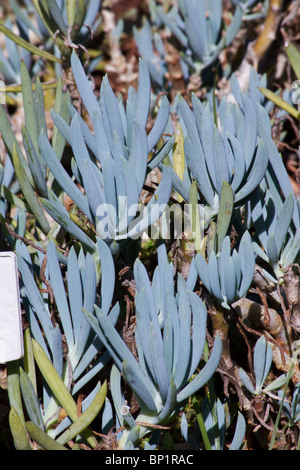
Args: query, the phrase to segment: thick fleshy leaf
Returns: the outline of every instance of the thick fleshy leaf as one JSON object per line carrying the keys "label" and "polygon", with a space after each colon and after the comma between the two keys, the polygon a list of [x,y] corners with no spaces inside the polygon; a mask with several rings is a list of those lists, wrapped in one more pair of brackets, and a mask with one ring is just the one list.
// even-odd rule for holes
{"label": "thick fleshy leaf", "polygon": [[98,238],[97,241],[97,249],[99,254],[101,265],[101,309],[103,314],[107,315],[109,311],[113,297],[114,290],[115,284],[115,269],[113,260],[110,249],[106,243],[102,240]]}
{"label": "thick fleshy leaf", "polygon": [[260,391],[267,376],[269,372],[271,366],[273,354],[271,345],[269,344],[264,336],[261,336],[256,343],[254,351],[254,357],[253,362],[256,381],[256,385],[255,389],[257,393]]}
{"label": "thick fleshy leaf", "polygon": [[243,416],[239,411],[234,435],[229,450],[240,450],[241,447],[245,436],[246,428],[246,424],[245,420]]}
{"label": "thick fleshy leaf", "polygon": [[95,95],[81,63],[74,49],[71,56],[71,64],[74,77],[79,93],[84,103],[91,118],[93,117],[95,112],[99,112],[99,106]]}
{"label": "thick fleshy leaf", "polygon": [[49,272],[50,282],[53,292],[58,310],[66,338],[69,349],[71,349],[74,345],[73,327],[72,325],[68,302],[67,303],[66,293],[64,285],[56,251],[56,247],[51,240],[47,249],[47,259]]}
{"label": "thick fleshy leaf", "polygon": [[60,201],[50,189],[49,192],[49,200],[41,198],[41,201],[43,205],[56,222],[60,224],[63,228],[83,243],[83,244],[89,251],[94,252],[95,248],[95,244],[88,235],[81,230],[70,218],[69,214],[63,205]]}
{"label": "thick fleshy leaf", "polygon": [[244,385],[247,389],[251,393],[255,395],[256,393],[256,392],[251,381],[250,380],[246,372],[241,368],[239,370],[239,376]]}
{"label": "thick fleshy leaf", "polygon": [[275,236],[276,246],[280,254],[283,247],[286,236],[290,227],[293,213],[294,205],[294,199],[292,194],[290,194],[284,203],[281,209],[278,217],[274,235]]}
{"label": "thick fleshy leaf", "polygon": [[181,402],[186,400],[193,394],[197,392],[212,376],[217,368],[221,357],[222,351],[222,342],[218,335],[216,335],[212,351],[210,356],[205,366],[204,367],[193,380],[180,391],[177,396],[177,402]]}
{"label": "thick fleshy leaf", "polygon": [[169,117],[170,109],[170,105],[168,100],[166,96],[163,96],[161,100],[160,105],[158,112],[156,116],[155,122],[147,137],[148,153],[150,153],[153,149],[161,137],[167,125]]}
{"label": "thick fleshy leaf", "polygon": [[43,132],[40,136],[39,141],[42,153],[48,165],[50,170],[61,187],[66,192],[85,215],[91,220],[91,216],[89,206],[86,198],[72,180],[63,166],[59,161],[56,155],[45,134]]}
{"label": "thick fleshy leaf", "polygon": [[151,92],[151,85],[149,72],[146,64],[140,57],[139,62],[139,82],[137,91],[136,96],[136,119],[138,123],[139,123],[141,127],[145,128],[147,123],[150,106]]}

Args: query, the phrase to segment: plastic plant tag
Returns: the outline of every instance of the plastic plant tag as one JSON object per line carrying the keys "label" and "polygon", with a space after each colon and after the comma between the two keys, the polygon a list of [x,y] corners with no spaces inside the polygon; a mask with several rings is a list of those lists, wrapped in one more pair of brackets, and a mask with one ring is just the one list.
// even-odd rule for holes
{"label": "plastic plant tag", "polygon": [[23,341],[19,289],[17,263],[16,255],[12,252],[1,252],[0,255],[0,363],[4,364],[8,362],[20,359],[23,355]]}

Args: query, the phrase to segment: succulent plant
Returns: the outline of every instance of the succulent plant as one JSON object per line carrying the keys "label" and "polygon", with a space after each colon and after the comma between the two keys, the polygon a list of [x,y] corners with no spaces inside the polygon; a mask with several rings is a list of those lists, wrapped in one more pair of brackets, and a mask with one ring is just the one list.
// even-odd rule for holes
{"label": "succulent plant", "polygon": [[[130,428],[122,437],[119,445],[123,447],[136,440],[148,430],[138,422],[157,424],[167,422],[178,409],[185,403],[189,396],[203,386],[212,375],[218,364],[222,349],[220,338],[215,337],[215,342],[209,358],[203,369],[190,381],[200,361],[205,343],[206,329],[206,309],[201,299],[189,289],[194,285],[193,276],[186,282],[180,274],[177,280],[177,293],[174,292],[173,279],[173,266],[168,262],[165,246],[161,245],[158,249],[159,262],[151,285],[146,269],[138,259],[135,263],[134,272],[136,287],[135,303],[137,320],[135,335],[138,361],[133,355],[107,317],[99,308],[95,306],[95,316],[85,310],[87,319],[113,358],[116,369],[115,374],[122,375],[136,396],[140,406],[140,415],[134,420],[129,411],[125,413],[124,419]],[[121,402],[120,390],[117,409],[120,411],[125,402]],[[134,441],[131,440],[132,434],[136,435]],[[193,334],[190,329],[193,324]]]}
{"label": "succulent plant", "polygon": [[195,256],[195,263],[200,278],[206,288],[221,305],[226,308],[238,299],[246,295],[252,282],[255,268],[255,256],[251,241],[250,233],[245,232],[241,239],[238,251],[234,248],[231,255],[230,239],[227,235],[222,243],[222,247],[219,253],[212,251],[207,262],[203,256],[199,253]]}
{"label": "succulent plant", "polygon": [[[297,384],[293,392],[291,404],[288,400],[284,399],[283,406],[282,408],[284,413],[288,419],[289,421],[289,426],[291,426],[295,424],[299,421],[300,417],[300,400],[299,398],[300,384]],[[278,393],[278,397],[281,401],[284,396],[283,394],[283,390],[278,390],[277,395]]]}
{"label": "succulent plant", "polygon": [[254,387],[246,372],[240,367],[239,374],[240,378],[242,382],[249,392],[254,395],[258,395],[262,393],[267,393],[273,390],[278,389],[286,383],[287,379],[287,374],[283,374],[263,388],[263,386],[269,373],[272,362],[272,357],[273,355],[271,346],[264,336],[261,336],[255,345],[253,362],[254,366],[255,381],[255,385]]}
{"label": "succulent plant", "polygon": [[[169,140],[148,163],[148,154],[153,150],[164,131],[169,115],[169,106],[167,98],[163,99],[153,127],[148,136],[145,130],[150,104],[150,89],[149,74],[145,64],[140,61],[140,80],[138,90],[131,88],[125,112],[122,102],[115,97],[106,76],[102,83],[99,102],[91,89],[89,83],[79,59],[74,52],[72,56],[72,68],[79,92],[90,116],[94,129],[94,135],[88,128],[86,124],[75,109],[71,107],[71,123],[70,127],[56,112],[52,113],[54,122],[64,137],[71,144],[74,156],[72,168],[76,179],[84,189],[87,196],[83,196],[75,184],[63,169],[45,135],[41,135],[40,144],[44,158],[51,171],[59,183],[66,191],[78,207],[94,226],[99,237],[111,242],[136,237],[159,218],[164,208],[168,203],[172,188],[172,180],[167,168],[163,173],[162,180],[148,205],[144,208],[139,207],[139,198],[147,175],[165,156],[173,145],[174,137]],[[42,198],[42,203],[55,220],[76,236],[74,226],[68,214],[52,191],[48,190],[48,199]],[[83,232],[80,240],[85,240],[85,244],[92,248],[92,241],[87,239]],[[142,213],[136,218],[138,210]],[[89,149],[95,156],[90,156]]]}
{"label": "succulent plant", "polygon": [[169,28],[181,46],[181,58],[183,65],[183,71],[186,78],[190,74],[189,70],[199,73],[202,69],[212,64],[218,57],[221,51],[232,42],[240,28],[242,23],[242,12],[241,7],[237,6],[233,15],[230,26],[226,29],[222,19],[222,2],[218,0],[211,2],[199,0],[188,1],[182,0],[167,12],[165,12],[163,6],[159,5],[154,2],[151,3],[151,7],[156,16],[157,21],[160,21],[165,27]]}
{"label": "succulent plant", "polygon": [[233,194],[233,201],[234,209],[241,207],[248,201],[264,177],[268,164],[268,154],[266,146],[258,134],[258,122],[255,107],[245,93],[240,93],[240,100],[238,104],[228,103],[225,99],[220,102],[219,113],[220,126],[218,127],[209,103],[204,104],[193,93],[192,98],[193,110],[190,109],[186,101],[180,96],[178,102],[178,113],[180,117],[185,139],[184,143],[186,166],[186,174],[182,182],[172,171],[174,187],[187,202],[192,179],[196,180],[200,192],[203,197],[199,202],[202,206],[201,220],[206,228],[219,212],[221,193],[224,181],[231,186]]}
{"label": "succulent plant", "polygon": [[[200,433],[205,435],[202,437],[204,442],[203,445],[205,450],[224,450],[226,431],[228,427],[228,416],[226,416],[226,405],[223,405],[219,399],[217,399],[214,407],[208,397],[204,397],[201,406],[201,408],[197,409],[196,415],[197,419],[193,427],[189,428],[185,412],[182,414],[181,423],[181,432],[185,439],[190,445],[192,450],[201,450],[202,448],[199,443],[200,437]],[[238,411],[236,425],[234,435],[229,450],[240,450],[242,446],[245,436],[246,426],[246,422],[241,412]]]}

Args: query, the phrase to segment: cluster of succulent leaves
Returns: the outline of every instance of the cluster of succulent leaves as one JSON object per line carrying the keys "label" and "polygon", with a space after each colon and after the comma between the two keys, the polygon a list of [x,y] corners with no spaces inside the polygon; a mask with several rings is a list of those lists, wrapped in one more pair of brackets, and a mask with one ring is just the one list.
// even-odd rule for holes
{"label": "cluster of succulent leaves", "polygon": [[[89,425],[100,415],[102,437],[108,439],[112,428],[123,429],[115,435],[119,449],[153,449],[159,445],[163,427],[181,415],[180,433],[193,449],[221,449],[225,446],[227,422],[224,404],[214,395],[213,378],[222,356],[222,340],[215,334],[212,346],[207,343],[207,306],[195,289],[200,280],[218,309],[230,311],[234,302],[246,296],[251,285],[256,265],[260,265],[267,279],[275,284],[282,281],[286,267],[299,261],[300,237],[300,205],[293,192],[285,167],[272,139],[268,105],[258,93],[257,84],[264,88],[264,81],[252,70],[248,91],[241,91],[233,74],[230,83],[235,102],[212,100],[202,101],[193,93],[191,108],[180,94],[172,106],[164,95],[153,109],[151,85],[164,87],[165,68],[163,43],[151,27],[168,27],[182,46],[182,66],[185,77],[210,65],[233,39],[255,1],[232,2],[235,6],[231,24],[225,32],[222,20],[222,2],[181,1],[177,9],[164,12],[161,6],[151,1],[152,25],[146,19],[141,30],[133,31],[141,54],[137,89],[130,86],[125,104],[122,95],[116,97],[106,75],[103,79],[98,98],[94,92],[78,52],[88,33],[86,26],[96,27],[100,2],[78,2],[75,11],[73,2],[25,1],[26,9],[21,11],[16,2],[11,2],[22,34],[16,37],[9,32],[9,24],[0,24],[0,29],[13,41],[11,58],[1,62],[6,81],[21,83],[25,121],[22,127],[22,145],[17,141],[4,108],[0,105],[0,131],[8,153],[1,167],[1,225],[6,247],[17,253],[20,276],[20,296],[29,326],[24,332],[25,354],[22,361],[8,365],[8,390],[11,408],[10,425],[16,449],[32,448],[34,442],[44,449],[65,449],[68,442],[84,443],[94,450],[99,444]],[[168,257],[165,241],[161,239],[157,251],[157,264],[151,280],[146,268],[137,257],[132,265],[135,288],[134,306],[136,323],[134,333],[135,355],[128,347],[118,326],[122,308],[114,298],[116,282],[115,261],[130,250],[134,253],[140,236],[163,215],[175,192],[196,213],[196,226],[193,230],[195,250],[186,279],[180,272],[174,277],[174,265]],[[45,42],[46,48],[39,55],[58,64],[55,103],[51,113],[53,133],[50,141],[48,135],[42,82],[37,78],[32,88],[31,54],[38,51],[28,42],[29,32],[33,27],[30,17],[33,7],[39,14],[39,28],[33,31]],[[249,393],[257,395],[279,389],[287,382],[286,374],[263,388],[272,363],[272,348],[263,336],[256,344],[254,354],[255,386],[242,368],[239,377]],[[72,71],[75,88],[87,113],[81,114],[63,83],[61,72],[64,67]],[[147,204],[140,198],[152,170],[160,171],[161,179]],[[240,449],[245,435],[245,421],[242,412],[238,412],[231,449]],[[181,175],[176,164],[178,135],[172,131],[171,113],[176,111],[184,143],[180,158]],[[139,406],[138,415],[131,413],[124,394],[124,381],[134,394]],[[291,423],[298,420],[297,390],[291,409],[283,405]],[[186,407],[191,398],[197,416],[192,428],[188,422]],[[78,417],[76,397],[83,389],[89,391],[82,403],[82,414]],[[94,380],[104,370],[109,370],[110,387]],[[10,205],[17,208],[9,225],[4,218]],[[63,159],[65,151],[71,153],[70,170],[66,170]],[[75,203],[69,212],[64,205],[66,195]],[[37,383],[36,366],[43,380],[41,393]],[[236,230],[235,245],[232,249],[231,226]],[[148,133],[148,117],[154,117],[154,124]],[[20,62],[19,46],[28,54]],[[196,397],[200,391],[205,395],[200,405]],[[153,42],[158,51],[153,62]],[[203,392],[207,383],[210,393]],[[67,416],[61,418],[62,407]]]}

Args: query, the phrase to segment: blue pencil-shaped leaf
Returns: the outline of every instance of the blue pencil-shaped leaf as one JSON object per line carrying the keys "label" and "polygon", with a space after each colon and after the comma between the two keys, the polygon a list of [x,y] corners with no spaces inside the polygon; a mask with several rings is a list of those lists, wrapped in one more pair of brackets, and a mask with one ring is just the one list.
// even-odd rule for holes
{"label": "blue pencil-shaped leaf", "polygon": [[209,41],[207,27],[207,21],[205,11],[205,6],[204,2],[199,2],[196,0],[192,0],[188,1],[185,1],[186,16],[185,20],[186,28],[186,33],[189,39],[190,46],[197,55],[203,61],[208,53],[209,47]]}
{"label": "blue pencil-shaped leaf", "polygon": [[118,199],[119,209],[119,229],[120,233],[126,232],[127,228],[136,215],[138,208],[139,199],[140,191],[139,186],[141,186],[140,182],[138,182],[136,175],[128,161],[121,157],[121,162],[123,170],[123,176],[126,187],[126,194],[124,202],[122,197]]}
{"label": "blue pencil-shaped leaf", "polygon": [[107,76],[105,76],[102,82],[100,92],[100,99],[101,107],[102,111],[104,106],[105,108],[106,114],[108,118],[108,122],[110,127],[110,134],[113,135],[115,131],[122,145],[125,143],[124,138],[123,127],[119,108],[118,101],[109,83]]}
{"label": "blue pencil-shaped leaf", "polygon": [[113,259],[109,248],[107,244],[101,239],[97,238],[97,248],[99,255],[101,263],[101,309],[103,313],[107,315],[109,311],[113,296],[115,284],[115,269]]}
{"label": "blue pencil-shaped leaf", "polygon": [[200,253],[198,253],[195,258],[195,262],[196,266],[200,279],[203,283],[209,292],[211,288],[210,285],[208,270],[208,265],[206,261]]}
{"label": "blue pencil-shaped leaf", "polygon": [[244,145],[245,153],[245,159],[247,171],[250,166],[255,152],[255,148],[257,143],[257,123],[256,110],[253,105],[249,98],[246,94],[242,94],[241,97],[243,104],[243,111],[247,119],[247,124],[245,128],[245,140],[243,141]]}
{"label": "blue pencil-shaped leaf", "polygon": [[205,306],[203,302],[198,295],[193,292],[189,292],[189,296],[192,310],[192,349],[190,370],[188,379],[190,378],[197,368],[200,362],[204,347],[206,338],[206,330],[207,312]]}
{"label": "blue pencil-shaped leaf", "polygon": [[31,271],[29,268],[27,263],[17,250],[18,266],[22,279],[24,285],[26,289],[26,294],[31,306],[35,313],[42,327],[51,349],[53,345],[53,331],[54,329],[50,317],[50,313],[47,308],[39,291]]}
{"label": "blue pencil-shaped leaf", "polygon": [[71,135],[73,152],[80,172],[82,176],[85,190],[88,198],[89,205],[94,216],[96,215],[98,207],[106,202],[104,198],[103,190],[100,186],[96,173],[96,168],[94,169],[83,138],[79,122],[77,116],[75,115],[72,120],[71,127]]}
{"label": "blue pencil-shaped leaf", "polygon": [[115,178],[114,169],[115,165],[110,155],[107,155],[103,163],[102,169],[103,179],[103,187],[105,195],[105,199],[107,204],[107,207],[112,225],[115,227],[118,225],[117,219],[118,217],[118,207],[117,192]]}
{"label": "blue pencil-shaped leaf", "polygon": [[159,414],[157,420],[158,423],[162,423],[167,419],[168,419],[176,407],[177,393],[176,387],[173,380],[171,379],[170,381],[169,388],[166,401],[165,400],[164,406],[162,410]]}
{"label": "blue pencil-shaped leaf", "polygon": [[[130,238],[138,237],[141,233],[156,222],[157,222],[161,215],[165,210],[171,195],[172,187],[172,178],[170,173],[167,167],[165,167],[163,173],[162,179],[152,198],[150,200],[137,221],[134,219],[129,226],[127,237]],[[116,241],[118,238],[116,236]]]}
{"label": "blue pencil-shaped leaf", "polygon": [[156,380],[155,372],[154,367],[154,358],[152,354],[151,344],[150,339],[150,330],[151,322],[149,314],[149,310],[147,307],[147,298],[145,294],[145,290],[144,288],[141,290],[136,292],[136,314],[137,330],[138,338],[140,343],[139,358],[144,366],[144,370],[148,369],[152,375],[153,379]]}
{"label": "blue pencil-shaped leaf", "polygon": [[255,389],[254,389],[253,385],[244,369],[240,368],[239,371],[239,376],[244,385],[247,389],[251,393],[255,395],[256,393]]}
{"label": "blue pencil-shaped leaf", "polygon": [[189,297],[186,291],[185,282],[179,272],[177,281],[178,294],[177,298],[180,332],[179,344],[175,345],[178,349],[178,360],[176,367],[174,381],[177,389],[180,389],[187,379],[186,375],[189,371],[190,360],[191,342],[191,310],[189,301]]}
{"label": "blue pencil-shaped leaf", "polygon": [[163,338],[164,358],[169,378],[171,378],[173,367],[173,350],[174,346],[173,335],[172,319],[168,308],[168,298],[170,303],[173,301],[175,310],[176,308],[176,304],[173,296],[172,296],[168,290],[166,294],[167,308],[166,306],[167,311],[165,317],[163,332]]}
{"label": "blue pencil-shaped leaf", "polygon": [[169,117],[170,109],[170,105],[168,100],[166,96],[163,96],[162,100],[161,100],[159,109],[153,126],[147,137],[147,145],[148,153],[150,153],[157,143],[161,137],[167,125]]}
{"label": "blue pencil-shaped leaf", "polygon": [[81,319],[83,316],[82,312],[83,300],[83,295],[82,286],[78,261],[74,246],[72,246],[69,253],[68,258],[68,291],[71,315],[74,328],[74,333],[75,341],[79,339],[80,335],[81,325]]}
{"label": "blue pencil-shaped leaf", "polygon": [[39,195],[43,197],[47,197],[47,185],[45,179],[43,170],[39,159],[31,138],[27,129],[23,124],[22,126],[22,132],[23,142],[27,157],[27,159],[37,191]]}
{"label": "blue pencil-shaped leaf", "polygon": [[[147,171],[149,172],[158,166],[169,153],[172,149],[175,143],[176,136],[174,135],[166,141],[162,147],[153,157],[148,163],[147,167]],[[175,175],[177,174],[174,171]]]}
{"label": "blue pencil-shaped leaf", "polygon": [[292,263],[294,263],[297,258],[297,255],[299,258],[300,250],[300,228],[298,228],[289,249],[285,254],[282,261],[283,265],[283,266],[287,266]]}
{"label": "blue pencil-shaped leaf", "polygon": [[203,385],[205,385],[215,372],[218,366],[221,357],[222,351],[222,342],[218,334],[215,338],[214,343],[209,359],[204,367],[195,378],[178,393],[177,398],[177,402],[181,402],[186,400],[193,394],[197,392]]}
{"label": "blue pencil-shaped leaf", "polygon": [[271,366],[273,354],[271,345],[269,344],[264,336],[261,336],[255,345],[253,362],[256,382],[255,390],[258,392],[260,391],[267,376],[269,372]]}
{"label": "blue pencil-shaped leaf", "polygon": [[137,91],[136,96],[136,118],[141,127],[145,128],[147,123],[150,105],[151,91],[151,85],[149,72],[146,64],[140,57],[139,62],[139,82]]}
{"label": "blue pencil-shaped leaf", "polygon": [[246,166],[245,162],[244,153],[240,141],[233,136],[227,133],[227,137],[230,143],[234,157],[233,174],[231,185],[233,191],[236,192],[239,190],[246,175]]}
{"label": "blue pencil-shaped leaf", "polygon": [[149,391],[147,387],[147,382],[138,372],[138,367],[132,367],[130,363],[125,359],[123,363],[123,374],[124,378],[130,387],[134,392],[138,400],[141,407],[141,412],[153,413],[157,413],[157,407],[153,395]]}
{"label": "blue pencil-shaped leaf", "polygon": [[49,200],[41,198],[41,202],[47,211],[53,218],[53,219],[82,243],[86,248],[92,252],[94,252],[95,248],[95,244],[70,218],[69,214],[63,205],[60,201],[54,194],[50,189],[49,192]]}
{"label": "blue pencil-shaped leaf", "polygon": [[156,326],[151,321],[148,333],[150,336],[150,340],[151,352],[153,360],[153,370],[155,374],[155,380],[157,384],[162,400],[166,401],[168,393],[170,382],[166,366],[164,359],[162,338],[161,333],[158,334]]}
{"label": "blue pencil-shaped leaf", "polygon": [[40,404],[34,388],[31,380],[27,373],[20,367],[20,385],[22,393],[22,397],[24,401],[27,413],[28,413],[30,421],[34,423],[38,426],[44,431],[44,425],[41,410],[41,406]]}
{"label": "blue pencil-shaped leaf", "polygon": [[47,249],[47,260],[49,272],[50,282],[53,292],[60,317],[66,338],[69,350],[74,346],[74,338],[71,317],[67,300],[66,293],[59,264],[55,245],[51,240]]}
{"label": "blue pencil-shaped leaf", "polygon": [[[124,377],[127,378],[129,386],[132,388],[139,398],[147,407],[151,411],[157,411],[154,399],[157,393],[152,383],[147,376],[141,369],[138,363],[113,326],[108,318],[95,306],[98,320],[98,324],[95,329],[101,340],[110,353],[120,370],[123,369]],[[96,327],[94,321],[92,324],[93,328]]]}
{"label": "blue pencil-shaped leaf", "polygon": [[240,450],[241,447],[245,436],[246,427],[246,423],[245,419],[242,414],[238,411],[238,416],[235,431],[229,450]]}
{"label": "blue pencil-shaped leaf", "polygon": [[277,247],[275,236],[274,232],[273,232],[269,234],[267,242],[267,247],[266,247],[269,259],[270,259],[271,263],[275,263],[278,261],[279,257],[279,251]]}
{"label": "blue pencil-shaped leaf", "polygon": [[223,297],[221,290],[218,265],[217,258],[214,251],[212,251],[208,262],[208,273],[210,288],[211,293],[220,301]]}
{"label": "blue pencil-shaped leaf", "polygon": [[99,110],[99,106],[95,95],[93,91],[90,83],[86,75],[80,60],[76,54],[74,49],[71,56],[71,64],[74,77],[79,93],[89,114],[91,118],[94,116],[94,112]]}
{"label": "blue pencil-shaped leaf", "polygon": [[93,124],[96,142],[97,148],[97,156],[103,168],[103,166],[106,158],[111,154],[109,141],[104,128],[101,114],[100,110],[95,111],[93,117]]}
{"label": "blue pencil-shaped leaf", "polygon": [[192,175],[196,180],[198,186],[201,193],[204,197],[209,205],[213,206],[214,202],[214,191],[211,182],[210,182],[204,158],[203,152],[201,148],[201,143],[196,147],[192,145],[191,141],[187,138],[184,145],[185,151],[186,160],[190,171]]}
{"label": "blue pencil-shaped leaf", "polygon": [[140,126],[137,121],[135,123],[133,133],[133,137],[131,142],[131,146],[128,161],[131,167],[131,171],[135,173],[137,181],[139,194],[143,187],[145,180],[148,160],[148,156],[147,137],[145,129]]}
{"label": "blue pencil-shaped leaf", "polygon": [[228,46],[233,40],[236,36],[240,28],[242,22],[243,12],[239,5],[238,7],[237,5],[234,15],[225,35],[225,45]]}
{"label": "blue pencil-shaped leaf", "polygon": [[82,135],[86,144],[96,157],[99,161],[97,142],[95,137],[86,123],[77,111],[72,105],[69,105],[69,112],[72,119],[76,115],[80,125]]}
{"label": "blue pencil-shaped leaf", "polygon": [[230,257],[226,268],[225,285],[225,292],[226,298],[229,303],[231,303],[235,300],[236,294],[236,283],[235,266],[232,257]]}
{"label": "blue pencil-shaped leaf", "polygon": [[222,187],[224,179],[228,184],[230,177],[227,164],[227,159],[225,154],[225,150],[223,140],[219,131],[215,124],[213,130],[213,152],[215,165],[216,185],[216,190],[220,197],[221,193]]}
{"label": "blue pencil-shaped leaf", "polygon": [[239,251],[240,262],[242,277],[238,292],[240,297],[243,297],[247,292],[252,282],[254,274],[255,266],[255,256],[250,235],[249,232],[245,232],[241,240]]}
{"label": "blue pencil-shaped leaf", "polygon": [[55,111],[55,109],[51,109],[51,115],[53,122],[59,131],[68,143],[71,144],[71,136],[70,127],[69,125],[62,116]]}
{"label": "blue pencil-shaped leaf", "polygon": [[241,202],[245,198],[249,196],[258,186],[262,180],[265,175],[268,164],[268,154],[266,146],[264,142],[260,140],[257,147],[257,153],[254,159],[254,162],[247,180],[245,184],[237,193],[235,197],[235,202]]}
{"label": "blue pencil-shaped leaf", "polygon": [[59,161],[56,155],[45,134],[42,133],[39,140],[42,153],[48,165],[50,170],[61,187],[71,198],[83,213],[91,220],[91,216],[89,206],[86,198],[72,180],[63,166]]}
{"label": "blue pencil-shaped leaf", "polygon": [[290,227],[293,213],[294,205],[294,198],[292,194],[290,194],[285,201],[279,213],[274,234],[277,248],[279,253],[280,253],[283,247],[286,236]]}
{"label": "blue pencil-shaped leaf", "polygon": [[227,272],[226,272],[230,257],[230,237],[226,236],[223,241],[220,254],[219,254],[217,259],[218,263],[219,275],[220,281],[221,291],[225,296],[226,288],[226,280]]}

